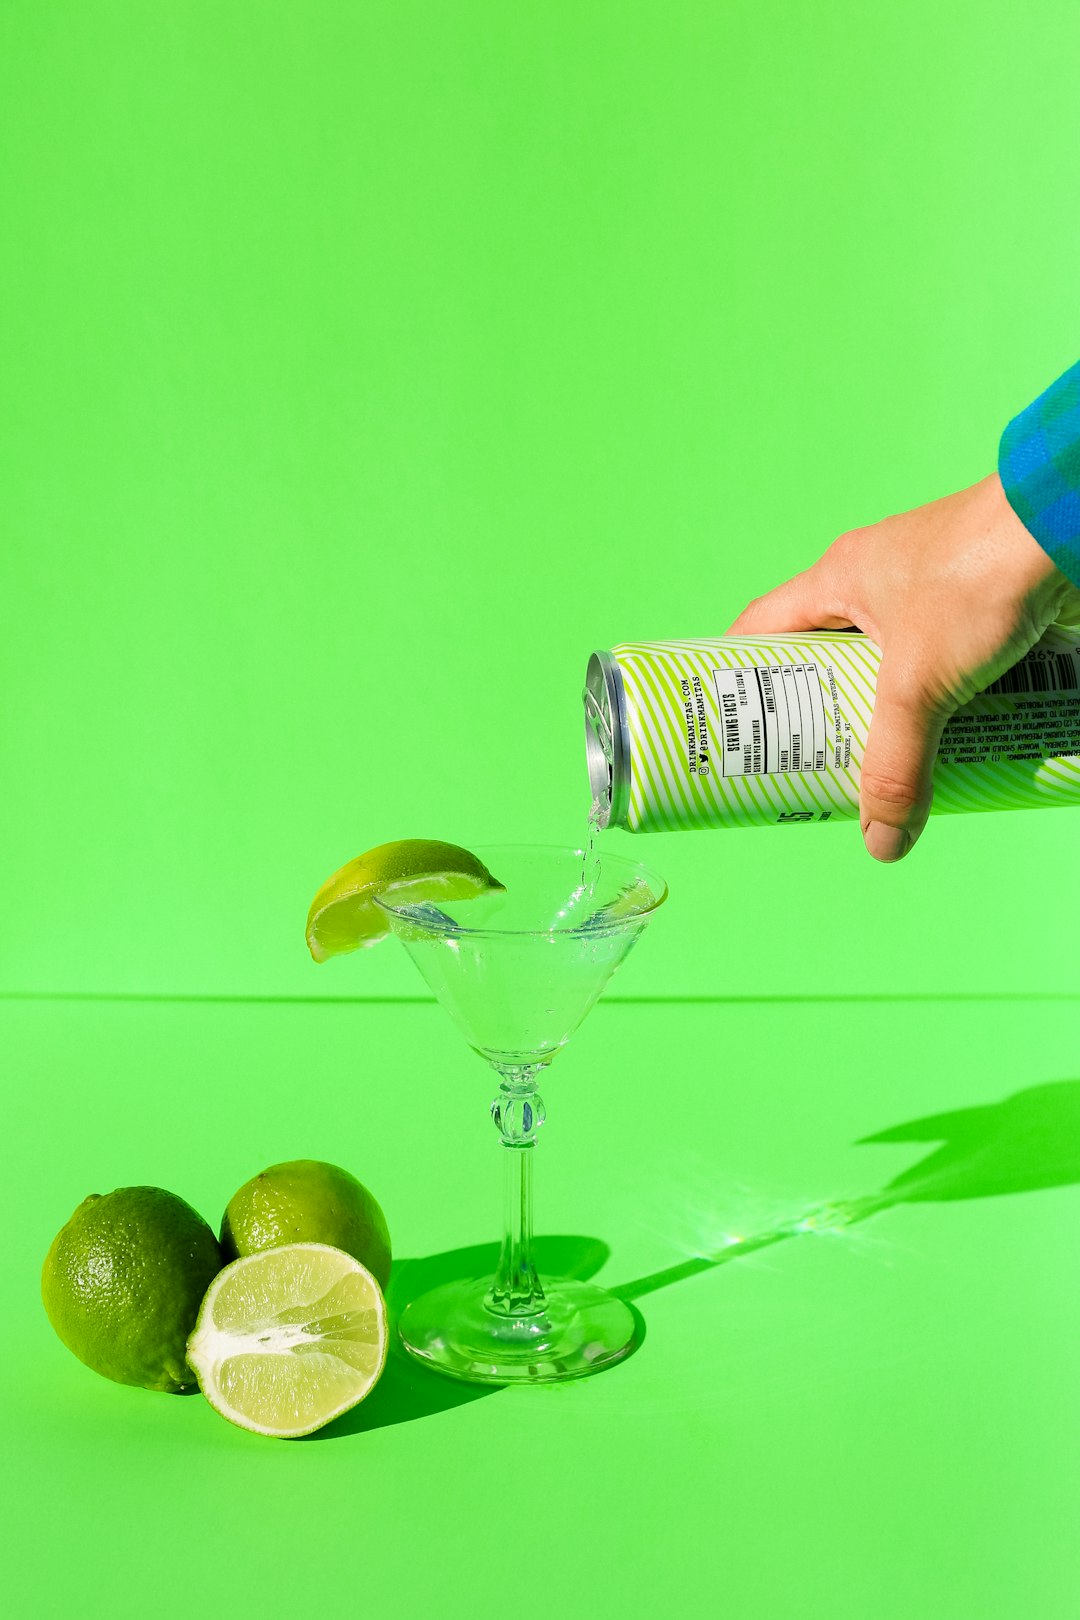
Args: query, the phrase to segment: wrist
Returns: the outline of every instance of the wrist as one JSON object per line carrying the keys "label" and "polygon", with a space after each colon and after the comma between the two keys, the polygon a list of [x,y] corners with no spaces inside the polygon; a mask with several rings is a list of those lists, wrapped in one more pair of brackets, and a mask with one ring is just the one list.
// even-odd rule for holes
{"label": "wrist", "polygon": [[993,531],[1003,554],[1001,559],[1012,579],[1018,599],[1024,600],[1041,624],[1049,624],[1066,615],[1075,616],[1080,609],[1080,592],[1047,549],[1021,518],[1012,504],[999,474],[995,471],[983,482],[991,509]]}

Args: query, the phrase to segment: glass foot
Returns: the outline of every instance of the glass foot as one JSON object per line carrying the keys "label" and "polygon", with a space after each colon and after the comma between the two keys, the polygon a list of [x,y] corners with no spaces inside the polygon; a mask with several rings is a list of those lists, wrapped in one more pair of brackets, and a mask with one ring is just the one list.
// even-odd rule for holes
{"label": "glass foot", "polygon": [[491,1279],[445,1285],[421,1296],[407,1307],[400,1320],[399,1333],[406,1350],[417,1359],[449,1376],[470,1382],[500,1384],[553,1382],[589,1375],[624,1358],[634,1348],[636,1325],[632,1311],[621,1301],[595,1285],[571,1280],[544,1282],[544,1307],[534,1315],[500,1313],[487,1305]]}

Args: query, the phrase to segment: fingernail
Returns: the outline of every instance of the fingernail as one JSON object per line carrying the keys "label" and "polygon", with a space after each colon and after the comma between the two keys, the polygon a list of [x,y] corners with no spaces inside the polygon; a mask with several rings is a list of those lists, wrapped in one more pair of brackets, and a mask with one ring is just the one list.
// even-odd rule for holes
{"label": "fingernail", "polygon": [[905,830],[883,823],[871,821],[864,830],[864,839],[867,850],[877,860],[886,863],[892,863],[900,860],[906,855],[912,846],[912,839]]}

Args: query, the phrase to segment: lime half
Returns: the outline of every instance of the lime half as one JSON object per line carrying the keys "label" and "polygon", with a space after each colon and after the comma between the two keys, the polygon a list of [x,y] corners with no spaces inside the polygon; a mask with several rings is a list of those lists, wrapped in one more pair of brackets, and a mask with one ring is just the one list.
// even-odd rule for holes
{"label": "lime half", "polygon": [[436,902],[469,899],[503,887],[478,857],[460,846],[431,840],[406,840],[380,845],[350,861],[325,882],[315,896],[307,918],[306,937],[310,953],[316,962],[376,944],[388,935],[388,927],[373,898],[391,887],[404,903]]}
{"label": "lime half", "polygon": [[364,1399],[377,1382],[385,1364],[388,1336],[386,1305],[376,1280],[364,1266],[342,1251],[324,1244],[296,1243],[235,1260],[217,1276],[206,1294],[186,1352],[206,1399],[228,1420],[255,1433],[284,1438],[298,1437],[317,1430]]}

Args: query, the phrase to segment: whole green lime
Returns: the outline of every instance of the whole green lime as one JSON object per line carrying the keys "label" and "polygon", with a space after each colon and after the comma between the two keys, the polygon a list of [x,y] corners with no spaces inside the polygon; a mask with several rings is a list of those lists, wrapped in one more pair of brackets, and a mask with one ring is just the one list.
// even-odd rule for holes
{"label": "whole green lime", "polygon": [[42,1296],[49,1319],[64,1344],[89,1367],[114,1381],[174,1393],[195,1385],[196,1379],[187,1363],[185,1349],[206,1290],[224,1262],[211,1228],[184,1200],[161,1188],[142,1186],[121,1188],[85,1199],[53,1240],[42,1270]]}
{"label": "whole green lime", "polygon": [[228,1260],[297,1242],[314,1242],[339,1248],[363,1264],[385,1289],[390,1274],[391,1250],[387,1223],[377,1200],[356,1178],[342,1168],[321,1161],[297,1160],[272,1166],[244,1184],[230,1200],[221,1225],[221,1249]]}

